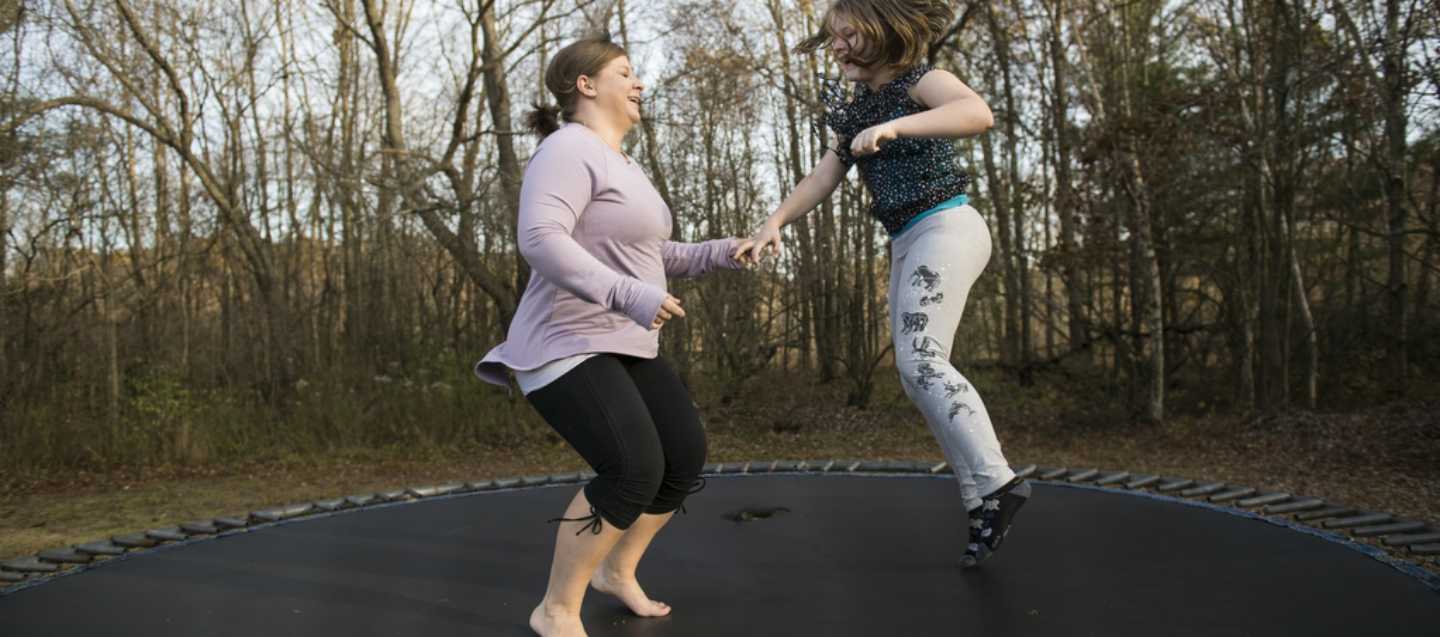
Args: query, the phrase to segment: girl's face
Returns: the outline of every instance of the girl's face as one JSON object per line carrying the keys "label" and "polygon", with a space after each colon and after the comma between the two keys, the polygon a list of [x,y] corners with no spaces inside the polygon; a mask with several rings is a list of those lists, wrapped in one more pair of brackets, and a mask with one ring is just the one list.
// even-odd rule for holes
{"label": "girl's face", "polygon": [[849,81],[870,81],[875,77],[877,69],[856,64],[851,57],[852,53],[856,53],[864,51],[867,45],[862,36],[846,17],[837,15],[832,18],[829,30],[832,37],[830,47],[839,62],[842,72]]}
{"label": "girl's face", "polygon": [[645,87],[635,73],[627,56],[622,56],[609,61],[596,76],[581,76],[588,79],[588,85],[594,92],[593,98],[597,107],[609,117],[618,122],[638,123],[641,117],[640,110],[641,94]]}

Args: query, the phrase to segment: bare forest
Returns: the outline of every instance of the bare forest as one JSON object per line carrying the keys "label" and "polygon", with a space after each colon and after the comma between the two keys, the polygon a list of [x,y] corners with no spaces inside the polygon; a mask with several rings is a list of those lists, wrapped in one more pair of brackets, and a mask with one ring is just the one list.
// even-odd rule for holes
{"label": "bare forest", "polygon": [[[626,142],[673,211],[677,241],[748,235],[825,151],[817,92],[839,74],[829,59],[794,53],[825,7],[808,0],[0,0],[0,465],[24,469],[216,462],[260,452],[422,444],[508,446],[542,426],[521,398],[475,381],[469,366],[504,334],[529,274],[515,247],[516,202],[526,161],[536,142],[520,122],[542,93],[540,73],[551,53],[580,35],[603,30],[625,45],[647,86],[644,121]],[[970,300],[954,353],[959,369],[1008,379],[1018,391],[1061,391],[1107,419],[1153,425],[1181,416],[1345,409],[1435,394],[1440,378],[1440,10],[1425,0],[1000,0],[957,3],[956,22],[930,56],[984,96],[997,117],[990,133],[957,143],[973,183],[971,199],[990,225],[996,252]],[[784,257],[747,271],[670,284],[690,315],[662,331],[662,347],[705,404],[728,404],[763,386],[836,386],[850,409],[870,409],[893,374],[886,314],[887,242],[855,173],[834,197],[787,231]]]}

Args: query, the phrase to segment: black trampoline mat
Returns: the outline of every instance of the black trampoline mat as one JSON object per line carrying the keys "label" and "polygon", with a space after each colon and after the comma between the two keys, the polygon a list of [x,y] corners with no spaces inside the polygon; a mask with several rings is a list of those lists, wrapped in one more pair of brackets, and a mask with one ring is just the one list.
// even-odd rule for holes
{"label": "black trampoline mat", "polygon": [[[715,478],[657,538],[639,572],[651,597],[673,604],[671,618],[637,619],[610,597],[590,592],[583,614],[590,635],[1156,635],[1440,635],[1440,596],[1417,578],[1344,544],[1260,520],[1153,497],[1040,483],[1001,552],[974,571],[961,570],[956,561],[964,548],[965,519],[952,478],[772,475]],[[560,513],[577,488],[571,485],[464,495],[365,509],[141,553],[0,597],[0,631],[7,635],[528,635],[527,615],[543,594],[556,528],[543,522]],[[792,512],[740,524],[723,516],[744,507],[780,507]]]}

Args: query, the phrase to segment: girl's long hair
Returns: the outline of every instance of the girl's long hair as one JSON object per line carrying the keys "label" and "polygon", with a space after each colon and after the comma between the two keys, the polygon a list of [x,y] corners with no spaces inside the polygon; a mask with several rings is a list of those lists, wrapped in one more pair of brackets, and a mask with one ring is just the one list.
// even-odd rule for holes
{"label": "girl's long hair", "polygon": [[953,19],[955,13],[950,0],[834,0],[821,19],[821,28],[798,45],[796,51],[809,54],[829,46],[836,36],[833,30],[836,21],[844,20],[854,27],[864,43],[862,50],[852,50],[848,57],[855,64],[868,67],[874,65],[907,68],[924,62],[928,57],[930,47],[943,35]]}

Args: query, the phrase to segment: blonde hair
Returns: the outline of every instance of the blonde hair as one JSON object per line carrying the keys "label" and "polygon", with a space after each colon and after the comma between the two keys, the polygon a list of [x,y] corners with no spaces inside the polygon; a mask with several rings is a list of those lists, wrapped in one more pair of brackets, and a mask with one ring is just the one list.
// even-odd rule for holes
{"label": "blonde hair", "polygon": [[557,106],[535,104],[526,117],[527,126],[542,139],[559,128],[560,120],[571,121],[577,102],[576,80],[581,76],[595,76],[614,59],[627,56],[626,51],[619,45],[612,42],[607,34],[578,40],[559,50],[544,72],[544,85],[556,100]]}
{"label": "blonde hair", "polygon": [[795,48],[797,52],[810,53],[829,47],[836,35],[831,28],[835,20],[842,19],[850,23],[863,39],[863,49],[852,50],[849,57],[860,66],[880,65],[898,67],[911,67],[925,61],[928,57],[930,47],[941,37],[955,16],[950,0],[834,0],[822,17],[820,30],[808,37]]}

